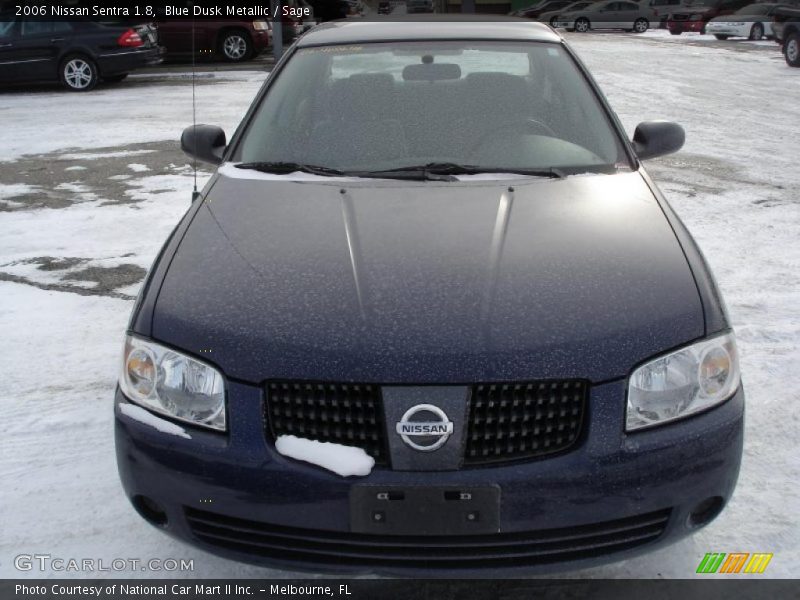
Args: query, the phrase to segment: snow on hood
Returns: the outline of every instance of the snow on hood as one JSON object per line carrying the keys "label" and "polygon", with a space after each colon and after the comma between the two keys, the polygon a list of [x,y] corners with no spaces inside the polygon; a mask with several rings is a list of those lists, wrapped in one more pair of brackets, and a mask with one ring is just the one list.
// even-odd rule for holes
{"label": "snow on hood", "polygon": [[282,435],[276,439],[276,448],[279,453],[290,458],[310,463],[332,471],[343,477],[352,476],[365,476],[370,474],[376,461],[361,448],[326,442],[321,442],[289,435]]}

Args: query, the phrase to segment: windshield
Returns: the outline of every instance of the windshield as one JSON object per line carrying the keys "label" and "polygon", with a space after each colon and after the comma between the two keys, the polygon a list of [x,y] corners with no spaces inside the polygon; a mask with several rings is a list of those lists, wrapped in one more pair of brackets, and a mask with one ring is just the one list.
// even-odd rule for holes
{"label": "windshield", "polygon": [[759,5],[750,5],[736,11],[736,14],[751,15],[766,15],[770,8],[769,6]]}
{"label": "windshield", "polygon": [[558,43],[449,42],[404,42],[306,48],[297,50],[267,92],[244,133],[233,160],[248,163],[296,163],[347,172],[369,172],[431,164],[468,165],[474,170],[543,170],[557,168],[566,173],[629,167],[626,155],[600,103],[573,60]]}

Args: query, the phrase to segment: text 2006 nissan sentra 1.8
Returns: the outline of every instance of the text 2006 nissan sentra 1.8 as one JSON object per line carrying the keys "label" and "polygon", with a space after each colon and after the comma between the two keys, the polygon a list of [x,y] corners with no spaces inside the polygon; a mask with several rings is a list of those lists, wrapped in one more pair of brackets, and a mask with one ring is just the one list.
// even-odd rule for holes
{"label": "text 2006 nissan sentra 1.8", "polygon": [[659,121],[641,123],[630,142],[593,80],[560,36],[545,26],[509,19],[475,21],[333,22],[304,35],[275,69],[229,144],[217,127],[199,125],[183,132],[183,150],[220,167],[169,238],[148,276],[130,320],[115,407],[118,465],[124,488],[140,515],[166,532],[213,552],[241,560],[308,569],[411,574],[504,574],[572,568],[625,557],[673,542],[714,520],[733,494],[742,452],[744,403],[735,341],[719,292],[698,247],[638,161],[680,149],[685,135],[678,124]]}

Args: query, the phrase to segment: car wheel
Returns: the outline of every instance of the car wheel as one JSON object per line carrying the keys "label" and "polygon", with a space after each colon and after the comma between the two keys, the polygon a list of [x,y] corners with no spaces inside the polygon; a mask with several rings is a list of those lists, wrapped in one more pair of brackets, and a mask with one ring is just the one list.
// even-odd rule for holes
{"label": "car wheel", "polygon": [[235,62],[239,62],[247,60],[251,57],[253,45],[249,36],[246,32],[239,30],[225,32],[222,36],[220,42],[220,52],[226,61]]}
{"label": "car wheel", "polygon": [[791,33],[786,39],[784,46],[784,56],[788,65],[792,67],[800,67],[800,34],[796,33]]}
{"label": "car wheel", "polygon": [[550,19],[550,26],[555,29],[556,28],[557,18],[556,16],[555,16]]}
{"label": "car wheel", "polygon": [[729,36],[728,35],[720,34],[714,34],[715,38],[718,40],[727,40]]}
{"label": "car wheel", "polygon": [[682,31],[674,30],[670,29],[669,31],[671,35],[681,35]]}
{"label": "car wheel", "polygon": [[111,83],[116,83],[120,82],[128,76],[128,72],[123,74],[118,74],[110,76],[104,76],[103,81]]}
{"label": "car wheel", "polygon": [[633,31],[636,33],[642,33],[646,32],[649,28],[649,23],[647,19],[643,18],[639,18],[634,22],[634,26]]}
{"label": "car wheel", "polygon": [[590,30],[590,23],[588,19],[581,17],[575,21],[575,31],[580,33],[584,33]]}
{"label": "car wheel", "polygon": [[749,40],[759,40],[763,39],[764,33],[764,26],[760,23],[755,23],[752,27],[749,36]]}
{"label": "car wheel", "polygon": [[64,59],[61,64],[59,71],[60,79],[63,86],[70,91],[88,91],[92,89],[97,85],[99,78],[98,69],[94,62],[90,59],[82,55],[72,55]]}

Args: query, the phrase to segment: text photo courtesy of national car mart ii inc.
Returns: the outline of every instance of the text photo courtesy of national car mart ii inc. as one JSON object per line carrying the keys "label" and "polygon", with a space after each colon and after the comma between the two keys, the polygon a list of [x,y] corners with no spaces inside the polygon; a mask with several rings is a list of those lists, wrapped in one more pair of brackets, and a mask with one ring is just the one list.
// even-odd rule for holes
{"label": "text photo courtesy of national car mart ii inc.", "polygon": [[353,596],[350,584],[319,585],[315,584],[291,584],[283,583],[254,585],[250,584],[232,583],[210,585],[206,584],[146,584],[111,583],[104,585],[60,584],[38,585],[16,584],[14,588],[16,597],[36,597],[59,596],[76,597],[80,596],[101,598],[114,595],[129,596],[188,597],[249,596],[261,594],[279,595],[323,596]]}

